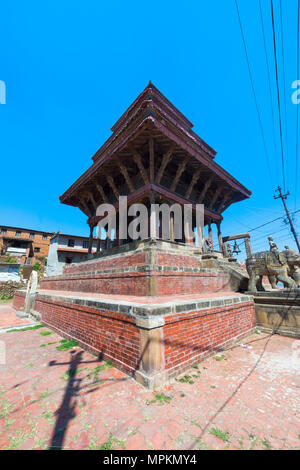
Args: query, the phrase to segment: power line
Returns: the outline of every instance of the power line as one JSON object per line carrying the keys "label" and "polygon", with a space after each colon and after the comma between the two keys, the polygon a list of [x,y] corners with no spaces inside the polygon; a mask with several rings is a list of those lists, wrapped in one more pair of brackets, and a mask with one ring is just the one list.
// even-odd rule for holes
{"label": "power line", "polygon": [[279,83],[278,74],[277,55],[276,42],[275,23],[274,19],[273,0],[271,0],[271,6],[272,24],[273,34],[274,56],[275,64],[276,78],[277,94],[278,106],[279,118],[280,132],[281,152],[282,168],[283,180],[284,192],[285,190],[285,173],[284,158],[283,143],[282,128],[281,113],[280,100]]}
{"label": "power line", "polygon": [[286,95],[286,78],[285,69],[284,48],[284,34],[283,23],[282,4],[282,0],[280,0],[280,14],[281,36],[281,46],[282,56],[283,78],[284,105],[285,123],[285,132],[286,154],[286,166],[288,170],[288,163],[289,158],[288,155],[289,155],[288,150],[288,137],[287,116]]}
{"label": "power line", "polygon": [[276,159],[276,161],[278,157],[277,152],[275,125],[274,109],[273,102],[273,96],[271,88],[271,78],[269,62],[268,58],[267,49],[265,30],[263,16],[261,2],[261,0],[259,0],[260,17],[261,21],[263,39],[265,55],[267,70],[270,99],[271,109],[272,118],[273,134],[274,151]]}
{"label": "power line", "polygon": [[[298,177],[298,164],[299,142],[299,105],[300,104],[296,105],[296,165],[295,186],[295,202],[294,207],[296,208],[297,193]],[[298,0],[298,9],[297,30],[297,80],[299,80],[300,78],[300,62],[299,58],[300,50],[299,51],[300,45],[299,47],[300,39],[300,0]]]}
{"label": "power line", "polygon": [[[263,224],[253,228],[249,230],[248,229],[248,233],[255,231],[259,229],[277,221],[280,220],[284,219],[286,217],[285,215],[280,217],[279,217],[267,222]],[[297,210],[291,213],[291,215],[293,215],[300,212],[300,209]],[[243,243],[242,241],[238,246],[242,245]]]}
{"label": "power line", "polygon": [[235,0],[235,2],[237,13],[240,28],[245,52],[248,69],[251,85],[254,97],[255,104],[258,117],[259,125],[262,137],[265,154],[271,183],[273,187],[271,169],[270,165],[269,156],[267,149],[264,131],[263,128],[262,121],[258,105],[258,102],[256,94],[254,85],[253,76],[251,70],[247,47],[244,33],[240,15],[238,4],[238,0]]}

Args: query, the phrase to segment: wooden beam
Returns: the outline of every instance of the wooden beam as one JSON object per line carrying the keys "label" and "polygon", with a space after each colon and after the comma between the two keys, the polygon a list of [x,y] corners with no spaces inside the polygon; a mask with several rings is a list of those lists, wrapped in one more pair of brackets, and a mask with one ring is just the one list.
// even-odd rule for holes
{"label": "wooden beam", "polygon": [[104,191],[102,186],[99,183],[95,182],[95,185],[104,202],[107,203],[108,203],[108,199]]}
{"label": "wooden beam", "polygon": [[181,176],[184,171],[186,166],[189,159],[189,156],[186,156],[184,160],[182,162],[178,167],[175,178],[171,186],[171,190],[172,192],[175,191]]}
{"label": "wooden beam", "polygon": [[230,197],[232,193],[230,192],[226,192],[223,197],[220,204],[219,205],[217,209],[217,212],[221,212],[222,208],[226,202],[227,202]]}
{"label": "wooden beam", "polygon": [[81,198],[79,198],[80,203],[84,209],[84,211],[88,217],[92,217],[92,213],[89,208],[87,204],[83,198],[82,196]]}
{"label": "wooden beam", "polygon": [[210,186],[213,180],[213,176],[211,176],[206,182],[200,194],[200,196],[198,202],[200,204],[202,203],[206,194],[206,193]]}
{"label": "wooden beam", "polygon": [[132,145],[128,145],[128,146],[133,154],[133,158],[140,171],[144,181],[146,185],[150,183],[148,175],[146,170],[145,169],[140,155]]}
{"label": "wooden beam", "polygon": [[190,196],[197,181],[198,181],[201,171],[200,167],[193,175],[192,179],[188,188],[185,195],[185,198],[189,199]]}
{"label": "wooden beam", "polygon": [[149,152],[150,160],[149,164],[150,168],[150,181],[153,182],[154,182],[154,142],[153,138],[150,138],[149,141]]}
{"label": "wooden beam", "polygon": [[97,209],[97,205],[93,196],[92,192],[89,192],[88,195],[93,205],[95,210]]}
{"label": "wooden beam", "polygon": [[219,187],[215,192],[213,197],[210,202],[209,206],[209,210],[212,210],[214,205],[216,202],[219,196],[223,189],[222,187]]}
{"label": "wooden beam", "polygon": [[134,187],[132,183],[131,179],[129,175],[126,167],[121,163],[120,159],[118,159],[119,167],[122,174],[131,193],[135,192],[134,191]]}
{"label": "wooden beam", "polygon": [[159,184],[160,184],[164,171],[172,155],[173,149],[174,151],[174,146],[173,146],[164,154],[158,173],[157,172],[156,183]]}
{"label": "wooden beam", "polygon": [[119,198],[119,193],[116,187],[113,179],[110,175],[106,175],[106,178],[109,184],[112,189],[115,196],[118,201]]}

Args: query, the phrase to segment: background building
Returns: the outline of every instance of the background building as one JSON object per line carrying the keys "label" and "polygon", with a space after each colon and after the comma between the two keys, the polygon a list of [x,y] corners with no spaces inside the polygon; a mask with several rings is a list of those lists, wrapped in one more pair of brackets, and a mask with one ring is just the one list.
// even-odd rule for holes
{"label": "background building", "polygon": [[[78,262],[87,259],[89,243],[89,239],[90,238],[64,234],[58,232],[51,237],[46,270],[46,276],[50,276],[62,274],[64,265]],[[96,237],[93,241],[93,251],[96,251],[97,247],[97,241]]]}
{"label": "background building", "polygon": [[0,255],[5,256],[9,255],[17,260],[21,264],[33,264],[37,261],[48,256],[50,241],[53,232],[36,231],[36,230],[7,226],[0,226]]}

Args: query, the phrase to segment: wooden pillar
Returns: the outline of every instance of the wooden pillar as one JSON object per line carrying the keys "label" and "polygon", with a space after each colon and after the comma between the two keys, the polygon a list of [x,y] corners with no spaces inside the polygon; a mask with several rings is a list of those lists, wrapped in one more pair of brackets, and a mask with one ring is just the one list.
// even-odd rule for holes
{"label": "wooden pillar", "polygon": [[214,249],[213,240],[213,236],[212,231],[211,222],[209,222],[208,227],[208,235],[211,242],[211,245],[213,251]]}
{"label": "wooden pillar", "polygon": [[174,216],[173,211],[170,215],[170,230],[169,228],[170,236],[170,240],[173,241],[174,241]]}
{"label": "wooden pillar", "polygon": [[100,252],[101,248],[101,240],[99,236],[97,239],[97,253]]}
{"label": "wooden pillar", "polygon": [[185,231],[185,243],[188,244],[193,244],[193,238],[191,233],[190,232],[190,227],[188,222],[187,221],[184,223]]}
{"label": "wooden pillar", "polygon": [[245,246],[247,257],[248,258],[250,258],[252,254],[252,249],[250,241],[250,237],[246,237],[245,240]]}
{"label": "wooden pillar", "polygon": [[157,238],[158,226],[157,227],[158,222],[156,219],[156,212],[154,206],[155,202],[155,198],[154,195],[151,195],[150,198],[150,217],[149,230],[149,234],[151,238]]}
{"label": "wooden pillar", "polygon": [[90,225],[90,231],[88,247],[88,254],[91,254],[92,253],[93,241],[93,237],[94,225]]}
{"label": "wooden pillar", "polygon": [[223,243],[221,229],[221,222],[216,222],[216,223],[218,234],[219,249],[222,254],[223,252]]}

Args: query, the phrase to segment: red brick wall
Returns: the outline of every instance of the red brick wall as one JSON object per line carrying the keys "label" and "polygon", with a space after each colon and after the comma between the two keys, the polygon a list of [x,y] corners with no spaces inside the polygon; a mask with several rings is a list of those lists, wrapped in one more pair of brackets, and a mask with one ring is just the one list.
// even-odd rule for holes
{"label": "red brick wall", "polygon": [[145,274],[135,273],[127,273],[125,274],[105,274],[91,275],[90,277],[86,277],[78,275],[70,279],[61,277],[49,279],[46,278],[41,281],[41,289],[57,290],[77,292],[96,292],[108,294],[132,295],[145,296],[147,295],[147,276]]}
{"label": "red brick wall", "polygon": [[[75,275],[71,279],[63,276],[55,278],[44,278],[41,282],[41,289],[57,290],[79,292],[95,292],[118,295],[126,295],[145,296],[149,295],[149,281],[150,273],[140,272],[134,272],[130,273],[117,273],[89,275]],[[157,289],[156,293],[151,295],[161,295],[201,293],[206,292],[210,293],[220,291],[230,290],[229,274],[223,273],[216,274],[200,272],[200,273],[165,271],[161,273],[155,272],[151,272],[151,277],[156,279]]]}
{"label": "red brick wall", "polygon": [[176,273],[172,272],[165,272],[162,274],[157,276],[157,295],[187,294],[207,293],[230,290],[230,284],[229,275],[225,273],[212,274],[210,273],[192,273],[180,272]]}
{"label": "red brick wall", "polygon": [[91,307],[77,305],[73,305],[59,301],[55,301],[38,296],[33,309],[41,313],[42,322],[53,328],[61,334],[78,340],[81,346],[92,351],[101,353],[105,358],[110,359],[120,368],[128,372],[132,372],[138,368],[140,353],[140,344],[139,333],[134,320],[127,316],[114,312],[103,312]]}
{"label": "red brick wall", "polygon": [[75,265],[65,266],[63,272],[66,274],[78,273],[89,272],[98,270],[111,269],[124,268],[130,266],[138,266],[146,264],[146,253],[142,252],[136,254],[125,256],[102,258],[100,258],[94,262],[90,262],[82,263]]}
{"label": "red brick wall", "polygon": [[241,304],[225,306],[199,311],[173,315],[165,318],[166,323],[163,328],[163,332],[165,348],[165,368],[169,369],[173,368],[177,369],[184,368],[189,364],[193,364],[201,359],[217,350],[223,345],[245,335],[255,327],[255,311],[253,302],[246,302]]}
{"label": "red brick wall", "polygon": [[14,296],[13,305],[14,309],[19,310],[23,307],[24,307],[25,301],[25,294],[22,294],[18,292],[16,292]]}
{"label": "red brick wall", "polygon": [[200,266],[200,262],[199,257],[188,256],[172,254],[168,253],[157,253],[157,263],[158,265],[167,266],[188,267],[194,267],[199,268]]}

